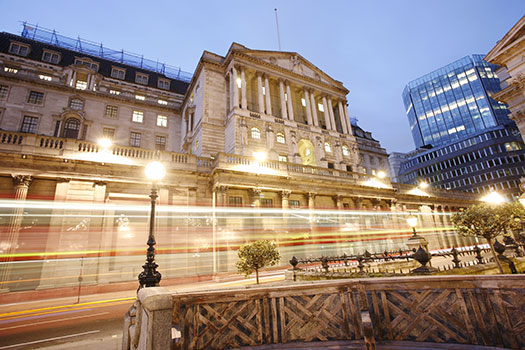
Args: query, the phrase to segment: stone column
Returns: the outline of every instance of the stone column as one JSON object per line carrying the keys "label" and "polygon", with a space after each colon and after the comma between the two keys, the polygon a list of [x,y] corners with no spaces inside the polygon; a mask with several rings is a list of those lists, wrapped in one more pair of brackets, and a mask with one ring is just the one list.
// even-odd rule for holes
{"label": "stone column", "polygon": [[264,80],[265,78],[264,84],[265,82],[265,94],[266,110],[266,114],[271,115],[272,115],[272,111],[271,100],[270,91],[269,80],[267,75],[265,75]]}
{"label": "stone column", "polygon": [[287,81],[286,88],[287,94],[288,118],[288,119],[293,120],[294,120],[294,113],[293,108],[292,97],[290,85]]}
{"label": "stone column", "polygon": [[265,112],[264,99],[262,82],[262,78],[261,73],[257,73],[257,78],[258,98],[258,109],[259,113],[263,114]]}
{"label": "stone column", "polygon": [[315,209],[315,201],[316,193],[314,193],[310,192],[309,194],[308,192],[308,205],[309,209]]}
{"label": "stone column", "polygon": [[313,125],[312,115],[311,110],[311,105],[310,101],[309,94],[308,90],[305,87],[304,91],[304,95],[306,112],[308,125]]}
{"label": "stone column", "polygon": [[281,190],[282,205],[282,209],[285,210],[289,208],[289,197],[291,193],[291,191],[287,190],[283,190],[282,192]]}
{"label": "stone column", "polygon": [[244,67],[241,67],[241,108],[243,109],[247,109],[247,99],[246,82],[246,78],[245,71]]}
{"label": "stone column", "polygon": [[281,109],[281,117],[284,119],[288,119],[288,115],[287,110],[285,97],[284,90],[284,84],[282,80],[279,80],[280,95]]}
{"label": "stone column", "polygon": [[333,109],[332,101],[331,98],[328,98],[328,104],[330,121],[331,121],[332,130],[337,131],[337,126],[335,120]]}
{"label": "stone column", "polygon": [[217,206],[222,207],[227,206],[227,194],[228,186],[222,185],[218,185],[215,190],[217,197]]}
{"label": "stone column", "polygon": [[349,117],[348,109],[346,103],[345,103],[343,107],[343,111],[344,111],[345,118],[344,118],[347,125],[348,134],[351,135],[352,135],[352,129]]}
{"label": "stone column", "polygon": [[[10,263],[13,259],[12,254],[16,253],[18,242],[18,238],[23,217],[24,210],[23,206],[18,206],[13,209],[11,218],[7,227],[7,248],[6,252],[7,257],[0,259],[0,261],[4,263],[0,269],[0,282],[7,282],[10,280],[10,273],[11,267]],[[18,205],[25,201],[29,187],[33,179],[31,175],[12,175],[12,177],[14,188],[14,201],[19,202]],[[9,284],[3,283],[0,286],[0,292],[5,292],[9,291]]]}
{"label": "stone column", "polygon": [[317,111],[317,105],[313,91],[310,92],[310,98],[312,115],[313,123],[315,126],[319,126]]}
{"label": "stone column", "polygon": [[252,199],[252,206],[255,208],[260,208],[261,204],[260,201],[260,195],[262,192],[262,190],[256,188],[252,188],[254,189],[251,189]]}
{"label": "stone column", "polygon": [[237,82],[238,74],[237,76],[237,71],[235,67],[232,67],[232,74],[233,88],[233,92],[232,97],[233,99],[232,103],[233,107],[238,108],[239,106],[239,94]]}
{"label": "stone column", "polygon": [[329,113],[327,101],[326,96],[323,96],[322,99],[323,104],[324,112],[323,111],[326,127],[327,130],[332,130],[331,122]]}
{"label": "stone column", "polygon": [[229,80],[229,110],[232,111],[234,106],[233,101],[233,93],[234,85],[233,76],[230,69],[230,71],[227,74],[227,76]]}
{"label": "stone column", "polygon": [[345,116],[343,108],[342,103],[340,100],[338,103],[339,116],[342,127],[342,130],[344,134],[348,134],[347,124],[345,120]]}

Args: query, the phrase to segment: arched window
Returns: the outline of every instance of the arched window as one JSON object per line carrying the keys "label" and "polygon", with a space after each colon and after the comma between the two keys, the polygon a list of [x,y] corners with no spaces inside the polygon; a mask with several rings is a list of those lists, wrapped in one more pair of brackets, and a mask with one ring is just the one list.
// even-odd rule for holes
{"label": "arched window", "polygon": [[278,143],[285,144],[285,138],[284,134],[280,133],[277,133],[276,135],[276,139]]}
{"label": "arched window", "polygon": [[68,138],[74,138],[74,139],[78,138],[80,127],[80,122],[78,119],[74,118],[69,118],[65,121],[64,126],[63,133],[63,137]]}
{"label": "arched window", "polygon": [[332,148],[330,143],[326,142],[325,141],[324,147],[326,152],[330,153],[332,152]]}
{"label": "arched window", "polygon": [[70,108],[73,110],[82,110],[84,106],[84,101],[80,99],[76,98],[72,98],[70,102]]}
{"label": "arched window", "polygon": [[349,156],[350,154],[348,146],[344,145],[342,147],[342,151],[344,156]]}
{"label": "arched window", "polygon": [[251,129],[251,137],[254,139],[259,139],[261,138],[261,134],[259,129],[255,127],[254,127],[252,128]]}

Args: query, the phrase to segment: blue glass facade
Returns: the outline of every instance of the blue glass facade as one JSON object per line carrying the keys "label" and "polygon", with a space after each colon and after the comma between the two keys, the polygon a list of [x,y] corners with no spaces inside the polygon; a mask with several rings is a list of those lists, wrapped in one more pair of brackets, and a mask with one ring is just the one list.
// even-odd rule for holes
{"label": "blue glass facade", "polygon": [[437,147],[453,143],[499,125],[513,124],[508,117],[509,111],[505,105],[489,97],[500,90],[500,82],[495,72],[496,66],[483,61],[483,55],[467,56],[407,84],[403,92],[403,99],[412,134],[416,147],[430,146]]}

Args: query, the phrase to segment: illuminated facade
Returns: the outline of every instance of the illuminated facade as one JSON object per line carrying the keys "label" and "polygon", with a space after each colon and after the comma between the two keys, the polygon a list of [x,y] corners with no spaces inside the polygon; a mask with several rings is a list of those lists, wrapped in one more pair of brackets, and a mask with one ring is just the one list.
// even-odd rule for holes
{"label": "illuminated facade", "polygon": [[[244,235],[251,228],[279,240],[289,232],[282,220],[238,219],[217,219],[214,208],[247,207],[257,215],[259,208],[298,209],[328,209],[341,212],[345,209],[392,210],[421,210],[436,215],[475,203],[475,196],[435,189],[422,196],[413,192],[414,186],[397,184],[363,173],[358,144],[353,134],[347,111],[347,88],[296,53],[255,50],[233,43],[225,57],[205,51],[192,77],[143,63],[152,62],[107,49],[76,44],[74,40],[26,27],[24,36],[0,33],[0,182],[2,197],[20,200],[49,200],[60,203],[99,205],[88,210],[85,219],[66,207],[49,206],[38,220],[4,221],[1,250],[9,259],[17,252],[82,252],[88,256],[94,250],[105,259],[103,263],[85,266],[85,274],[103,274],[106,281],[133,281],[140,270],[146,219],[139,215],[130,215],[121,206],[147,204],[150,185],[144,175],[144,166],[154,159],[165,164],[167,174],[159,190],[159,204],[169,209],[204,207],[207,217],[160,217],[159,247],[165,244],[185,257],[163,261],[167,277],[192,274],[195,262],[205,251],[213,253],[203,268],[209,274],[233,269],[234,248],[252,237]],[[325,230],[342,219],[325,221],[300,213],[292,247],[318,229]],[[54,277],[60,267],[51,263],[35,262],[39,267],[34,279],[40,288],[56,286]],[[132,260],[120,265],[114,262],[114,252],[139,252]],[[440,239],[436,246],[459,245],[458,241],[445,241]],[[104,146],[97,142],[103,137],[113,142]],[[397,221],[398,230],[406,231],[406,225]],[[390,246],[376,249],[397,248],[390,240]],[[243,232],[242,239],[234,232]],[[90,277],[95,284],[99,277]]]}

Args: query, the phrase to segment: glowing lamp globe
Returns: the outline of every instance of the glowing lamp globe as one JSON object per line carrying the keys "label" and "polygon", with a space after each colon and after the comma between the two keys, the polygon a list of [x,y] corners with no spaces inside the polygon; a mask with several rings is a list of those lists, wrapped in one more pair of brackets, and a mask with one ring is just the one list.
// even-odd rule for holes
{"label": "glowing lamp globe", "polygon": [[409,216],[406,220],[409,226],[413,228],[417,225],[418,221],[418,218],[415,216]]}
{"label": "glowing lamp globe", "polygon": [[159,161],[155,161],[148,164],[147,165],[145,169],[145,174],[147,178],[153,181],[158,181],[165,177],[166,171],[162,163],[158,162]]}
{"label": "glowing lamp globe", "polygon": [[108,138],[102,138],[98,140],[98,142],[99,146],[103,148],[103,149],[107,149],[111,147],[112,143],[112,141]]}

